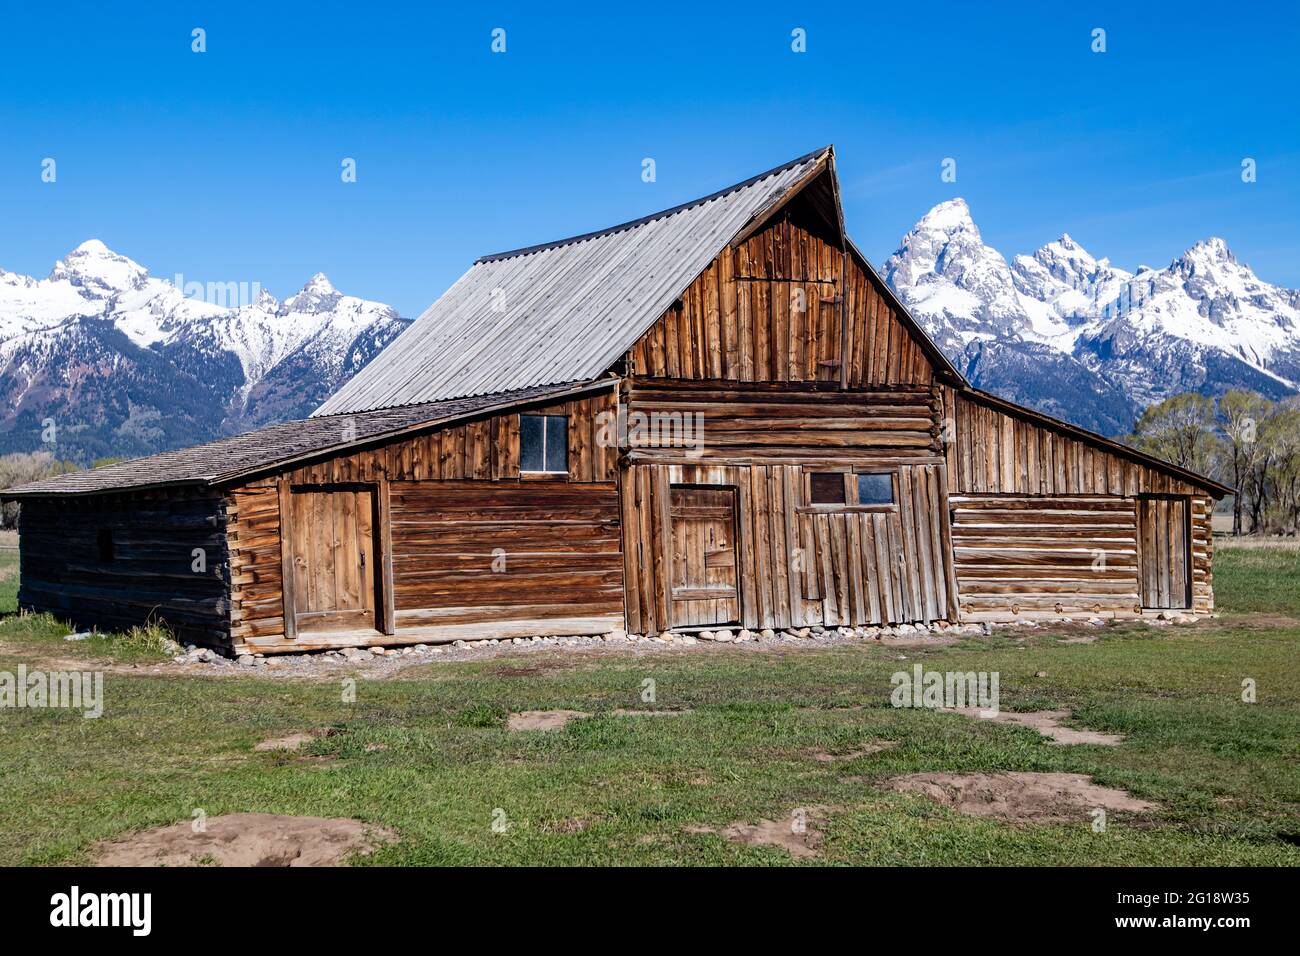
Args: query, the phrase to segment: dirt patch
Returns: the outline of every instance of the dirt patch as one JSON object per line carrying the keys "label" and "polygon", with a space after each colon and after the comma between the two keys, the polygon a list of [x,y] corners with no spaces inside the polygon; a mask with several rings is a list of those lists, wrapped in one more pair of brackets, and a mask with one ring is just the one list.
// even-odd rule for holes
{"label": "dirt patch", "polygon": [[507,726],[510,731],[518,731],[533,730],[546,731],[562,729],[572,720],[593,716],[589,713],[570,710],[537,710],[509,714]]}
{"label": "dirt patch", "polygon": [[816,824],[824,822],[826,810],[820,806],[794,809],[788,818],[777,820],[761,820],[756,823],[734,823],[719,830],[710,827],[700,826],[687,827],[687,833],[718,833],[730,841],[752,846],[770,846],[784,849],[796,858],[818,857],[824,834]]}
{"label": "dirt patch", "polygon": [[899,741],[884,740],[870,742],[857,749],[841,753],[832,753],[820,748],[808,748],[803,752],[816,761],[827,763],[847,761],[863,757],[896,747]]}
{"label": "dirt patch", "polygon": [[1060,639],[1057,643],[1066,644],[1089,644],[1094,643],[1099,639],[1100,635],[1094,634],[1089,634],[1085,635],[1076,635]]}
{"label": "dirt patch", "polygon": [[307,744],[324,737],[331,736],[335,731],[331,728],[315,728],[309,730],[290,733],[283,736],[265,739],[257,743],[254,747],[254,751],[296,750]]}
{"label": "dirt patch", "polygon": [[542,829],[552,833],[580,833],[586,831],[589,825],[585,819],[574,817],[567,817],[548,824],[543,824]]}
{"label": "dirt patch", "polygon": [[379,845],[395,840],[393,832],[352,819],[248,813],[240,813],[207,818],[203,832],[195,832],[190,821],[144,831],[104,846],[96,856],[97,866],[191,866],[200,865],[282,867],[336,866],[353,854],[367,854]]}
{"label": "dirt patch", "polygon": [[656,710],[634,709],[616,708],[611,712],[614,716],[627,717],[654,716],[677,716],[691,713],[691,709],[671,710]]}
{"label": "dirt patch", "polygon": [[1107,746],[1116,746],[1124,741],[1125,736],[1063,726],[1060,722],[1071,717],[1071,711],[1067,709],[1054,711],[1016,712],[1001,711],[990,717],[983,716],[984,712],[978,708],[954,708],[947,712],[958,713],[971,718],[1028,727],[1051,739],[1054,744],[1065,745],[1088,744]]}
{"label": "dirt patch", "polygon": [[1125,791],[1094,784],[1088,775],[1063,773],[1004,772],[963,774],[945,773],[920,773],[894,778],[888,782],[889,788],[902,793],[916,793],[968,815],[1006,820],[1021,823],[1051,823],[1089,820],[1094,809],[1139,813],[1157,809],[1157,805],[1136,798]]}

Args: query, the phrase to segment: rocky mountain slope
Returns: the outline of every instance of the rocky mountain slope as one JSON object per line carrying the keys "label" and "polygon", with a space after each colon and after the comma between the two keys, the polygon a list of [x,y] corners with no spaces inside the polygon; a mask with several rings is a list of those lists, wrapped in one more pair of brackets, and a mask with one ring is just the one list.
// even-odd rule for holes
{"label": "rocky mountain slope", "polygon": [[369,361],[409,323],[387,305],[341,294],[321,273],[283,302],[255,286],[207,287],[190,297],[170,281],[153,277],[141,266],[92,239],[66,255],[44,280],[0,271],[0,453],[41,448],[82,463],[107,455],[141,455],[203,441],[277,421],[307,416],[324,398]]}
{"label": "rocky mountain slope", "polygon": [[925,328],[977,386],[1109,435],[1125,433],[1144,406],[1185,390],[1217,395],[1228,388],[1248,388],[1275,398],[1300,391],[1300,292],[1270,285],[1238,261],[1221,238],[1199,242],[1161,270],[1143,266],[1131,274],[1091,255],[1068,235],[1010,261],[983,241],[965,202],[957,198],[934,207],[903,238],[897,251],[885,261],[881,274]]}

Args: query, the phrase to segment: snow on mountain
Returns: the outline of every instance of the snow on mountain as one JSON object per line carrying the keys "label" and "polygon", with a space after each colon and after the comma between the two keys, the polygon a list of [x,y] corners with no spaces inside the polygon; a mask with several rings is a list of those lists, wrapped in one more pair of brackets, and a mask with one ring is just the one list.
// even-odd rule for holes
{"label": "snow on mountain", "polygon": [[1031,253],[1008,260],[983,241],[964,200],[954,199],[935,206],[903,238],[881,274],[926,329],[975,384],[1105,433],[1125,433],[1142,407],[1185,390],[1216,394],[1233,387],[1251,388],[1274,398],[1300,390],[1300,292],[1266,284],[1235,259],[1224,240],[1215,237],[1196,244],[1164,269],[1142,268],[1131,274],[1095,257],[1067,234]]}
{"label": "snow on mountain", "polygon": [[282,302],[253,283],[206,286],[206,296],[189,297],[172,282],[150,276],[146,268],[90,239],[59,261],[45,280],[0,271],[0,394],[7,400],[0,416],[0,452],[40,447],[43,423],[52,419],[60,428],[58,455],[81,460],[107,454],[142,454],[208,439],[256,425],[305,416],[410,323],[389,306],[340,293],[323,274],[314,275],[300,291]]}

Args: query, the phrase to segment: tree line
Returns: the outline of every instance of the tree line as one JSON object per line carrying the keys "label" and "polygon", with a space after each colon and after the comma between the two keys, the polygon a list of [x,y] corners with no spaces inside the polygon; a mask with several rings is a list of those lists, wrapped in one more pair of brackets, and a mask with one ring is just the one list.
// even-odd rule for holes
{"label": "tree line", "polygon": [[1182,393],[1147,408],[1136,423],[1133,434],[1122,439],[1134,447],[1239,489],[1232,501],[1233,534],[1254,533],[1295,535],[1300,529],[1300,396],[1292,396],[1275,402],[1248,390],[1228,390],[1216,399],[1197,393]]}
{"label": "tree line", "polygon": [[[0,490],[51,476],[82,470],[75,462],[59,459],[49,451],[42,450],[33,452],[19,452],[0,456]],[[17,502],[6,502],[0,512],[0,529],[13,529],[16,525],[19,507]],[[92,463],[92,468],[115,463],[126,459],[119,457],[98,459]]]}

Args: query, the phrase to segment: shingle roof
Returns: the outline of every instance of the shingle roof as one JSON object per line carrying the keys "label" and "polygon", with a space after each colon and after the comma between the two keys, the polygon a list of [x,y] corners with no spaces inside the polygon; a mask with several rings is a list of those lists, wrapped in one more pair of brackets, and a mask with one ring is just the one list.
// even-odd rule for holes
{"label": "shingle roof", "polygon": [[0,499],[98,493],[180,484],[208,485],[219,484],[304,458],[395,435],[428,425],[439,424],[542,399],[611,386],[612,379],[573,386],[548,386],[498,394],[287,422],[203,444],[90,470],[60,475],[0,491]]}
{"label": "shingle roof", "polygon": [[316,415],[383,408],[591,379],[604,373],[647,331],[672,302],[745,226],[824,167],[832,153],[828,146],[710,196],[602,231],[481,258],[378,357],[318,408]]}

